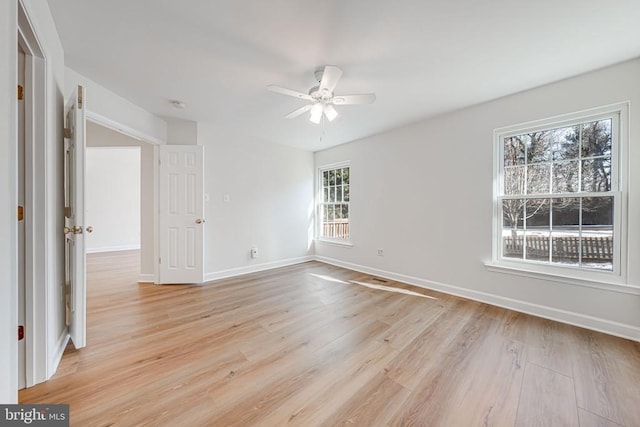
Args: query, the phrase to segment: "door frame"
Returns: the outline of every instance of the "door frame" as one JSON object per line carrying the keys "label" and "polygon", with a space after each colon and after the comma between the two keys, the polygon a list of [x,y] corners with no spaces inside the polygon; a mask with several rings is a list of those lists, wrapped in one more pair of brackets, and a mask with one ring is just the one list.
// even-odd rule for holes
{"label": "door frame", "polygon": [[47,236],[52,225],[48,219],[46,166],[47,152],[46,142],[47,114],[47,60],[42,45],[39,41],[24,4],[21,0],[18,3],[17,41],[19,45],[25,53],[25,91],[24,95],[25,117],[25,191],[24,210],[25,232],[25,329],[26,351],[25,369],[26,387],[32,386],[49,378],[53,373],[53,367],[49,362],[47,351],[46,315],[49,296],[49,280],[47,276],[46,261],[48,243]]}

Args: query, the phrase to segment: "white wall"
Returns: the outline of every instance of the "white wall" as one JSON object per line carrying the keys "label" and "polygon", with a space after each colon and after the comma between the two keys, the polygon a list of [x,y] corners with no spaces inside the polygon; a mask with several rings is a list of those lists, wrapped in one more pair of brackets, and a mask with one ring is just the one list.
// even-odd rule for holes
{"label": "white wall", "polygon": [[[640,340],[640,296],[608,290],[598,289],[487,271],[483,263],[491,261],[492,246],[493,132],[495,128],[624,101],[631,100],[630,182],[629,205],[629,284],[640,285],[640,248],[640,174],[633,173],[640,168],[640,130],[640,60],[636,60],[448,114],[375,136],[316,153],[315,167],[343,160],[351,160],[351,228],[353,247],[340,247],[316,242],[316,254],[332,262],[393,277],[405,275],[404,279],[422,285],[606,331]],[[384,248],[384,257],[377,256],[376,248]]]}
{"label": "white wall", "polygon": [[[240,135],[232,131],[215,125],[198,123],[198,143],[204,146],[205,160],[205,192],[210,198],[205,204],[205,280],[296,262],[312,254],[312,242],[311,238],[313,190],[313,153]],[[250,247],[257,244],[260,258],[250,259]],[[229,202],[224,201],[224,195],[229,195]]]}
{"label": "white wall", "polygon": [[140,147],[88,147],[86,153],[86,175],[85,179],[86,191],[86,224],[93,226],[93,232],[86,236],[86,252],[103,252],[119,250],[140,249]]}
{"label": "white wall", "polygon": [[107,126],[121,130],[128,134],[153,143],[164,143],[167,138],[167,125],[165,121],[116,94],[92,80],[69,68],[65,68],[65,93],[70,94],[75,86],[81,83],[86,89],[86,103],[89,116]]}
{"label": "white wall", "polygon": [[174,145],[198,145],[198,123],[196,122],[185,120],[165,117],[164,119],[167,124],[167,143]]}

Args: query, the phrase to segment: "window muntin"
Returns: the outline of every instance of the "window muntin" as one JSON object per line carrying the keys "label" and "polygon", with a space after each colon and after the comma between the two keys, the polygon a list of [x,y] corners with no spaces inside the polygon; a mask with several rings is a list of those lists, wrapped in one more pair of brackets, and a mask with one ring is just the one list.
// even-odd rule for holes
{"label": "window muntin", "polygon": [[499,216],[497,240],[498,259],[562,267],[570,267],[586,270],[616,271],[619,258],[619,217],[620,195],[618,171],[615,166],[619,143],[620,111],[554,126],[539,126],[498,135],[499,158],[497,210]]}
{"label": "window muntin", "polygon": [[319,169],[320,187],[320,194],[319,213],[320,221],[319,234],[320,238],[342,241],[349,241],[350,181],[350,167],[347,163],[335,166],[327,167]]}

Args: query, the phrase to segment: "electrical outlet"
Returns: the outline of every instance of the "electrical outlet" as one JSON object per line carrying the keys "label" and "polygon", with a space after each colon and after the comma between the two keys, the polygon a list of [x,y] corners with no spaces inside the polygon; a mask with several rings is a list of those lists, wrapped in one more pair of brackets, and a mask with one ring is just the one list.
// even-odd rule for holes
{"label": "electrical outlet", "polygon": [[378,248],[377,251],[377,255],[380,256],[384,256],[384,252],[383,248]]}
{"label": "electrical outlet", "polygon": [[259,256],[259,252],[257,246],[252,246],[251,249],[251,258],[258,258]]}

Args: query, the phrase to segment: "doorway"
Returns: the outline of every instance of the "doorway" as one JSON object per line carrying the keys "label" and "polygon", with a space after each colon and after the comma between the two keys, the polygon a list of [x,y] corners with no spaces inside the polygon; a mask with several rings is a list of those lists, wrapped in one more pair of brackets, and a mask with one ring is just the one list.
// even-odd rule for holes
{"label": "doorway", "polygon": [[[87,150],[102,150],[103,154],[110,158],[109,162],[115,165],[116,160],[112,155],[108,155],[108,150],[112,150],[112,154],[119,150],[136,150],[138,154],[138,180],[139,188],[137,206],[131,206],[131,194],[130,190],[127,203],[124,198],[117,197],[119,201],[126,204],[115,208],[121,212],[120,216],[127,216],[128,231],[121,229],[108,240],[100,240],[99,233],[110,230],[100,230],[99,223],[104,219],[102,227],[111,228],[117,226],[112,222],[113,216],[98,215],[94,212],[88,212],[89,223],[96,218],[99,222],[95,224],[91,223],[95,230],[90,238],[94,241],[89,242],[90,252],[135,249],[135,245],[131,240],[131,235],[137,224],[139,236],[140,265],[139,282],[154,282],[156,272],[156,258],[155,193],[155,181],[156,145],[141,140],[89,120],[86,126],[86,132]],[[104,178],[108,173],[104,171],[104,176],[95,176],[95,171],[86,170],[88,175],[93,175],[95,185],[105,185]],[[132,213],[136,211],[137,219],[130,218]],[[94,152],[90,156],[96,155],[96,161],[101,155]],[[87,169],[89,170],[91,161],[88,157]],[[99,203],[105,202],[96,201],[93,205],[97,208]],[[88,195],[86,199],[90,202],[92,195]],[[111,206],[109,210],[115,207]]]}

